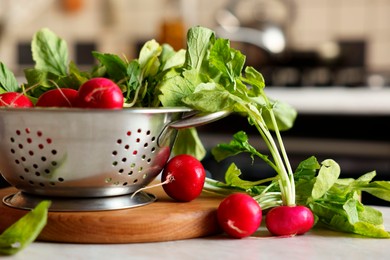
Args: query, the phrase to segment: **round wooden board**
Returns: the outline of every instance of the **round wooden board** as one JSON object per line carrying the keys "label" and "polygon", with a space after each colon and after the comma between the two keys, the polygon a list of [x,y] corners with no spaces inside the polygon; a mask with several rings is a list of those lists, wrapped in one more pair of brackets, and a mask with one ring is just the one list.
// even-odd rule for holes
{"label": "round wooden board", "polygon": [[[127,209],[103,211],[77,212],[49,212],[47,224],[39,236],[37,240],[44,241],[74,243],[125,243],[154,242],[176,240],[194,238],[212,235],[220,232],[216,217],[216,210],[222,198],[220,198],[205,194],[190,202],[177,202],[169,198],[160,187],[148,190],[148,192],[157,196],[157,201],[148,205]],[[0,233],[29,211],[12,208],[0,202]],[[0,189],[0,198],[3,199],[4,197],[17,192],[15,188],[7,188],[5,189]]]}

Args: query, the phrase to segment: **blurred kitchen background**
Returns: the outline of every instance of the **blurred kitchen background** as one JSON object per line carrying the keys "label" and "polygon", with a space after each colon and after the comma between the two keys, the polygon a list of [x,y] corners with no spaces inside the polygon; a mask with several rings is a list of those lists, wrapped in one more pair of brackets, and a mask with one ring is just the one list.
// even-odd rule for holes
{"label": "blurred kitchen background", "polygon": [[[184,48],[185,34],[188,28],[195,25],[206,26],[216,31],[218,36],[231,39],[233,45],[247,55],[247,64],[257,67],[264,75],[270,97],[291,103],[297,110],[299,114],[293,129],[284,133],[287,148],[294,166],[303,159],[314,154],[318,159],[333,158],[341,164],[343,177],[355,177],[372,170],[377,170],[378,179],[390,179],[390,0],[142,0],[0,0],[0,60],[21,77],[24,68],[32,65],[30,46],[32,35],[42,27],[47,27],[67,41],[71,57],[78,65],[88,68],[95,63],[90,53],[95,50],[126,55],[129,59],[137,57],[140,46],[147,40],[154,38],[161,42],[167,42],[177,49]],[[222,140],[229,140],[232,133],[243,129],[256,138],[256,132],[249,128],[244,118],[230,116],[225,119],[199,128],[200,135],[208,145],[208,149]],[[239,159],[245,178],[252,179],[254,173],[249,158],[240,155]],[[209,171],[222,179],[223,169],[208,156],[204,162]],[[267,172],[260,161],[256,168]],[[382,204],[368,196],[369,203]],[[231,162],[227,161],[225,167]]]}

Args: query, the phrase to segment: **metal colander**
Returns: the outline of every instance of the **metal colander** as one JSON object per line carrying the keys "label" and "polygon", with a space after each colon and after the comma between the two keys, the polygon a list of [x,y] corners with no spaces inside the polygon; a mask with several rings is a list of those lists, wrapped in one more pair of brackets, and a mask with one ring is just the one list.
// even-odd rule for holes
{"label": "metal colander", "polygon": [[[0,109],[0,171],[3,177],[21,192],[11,197],[7,197],[3,201],[7,204],[26,204],[33,196],[48,196],[52,198],[67,199],[111,198],[132,193],[150,183],[161,171],[169,158],[171,150],[176,138],[177,129],[197,126],[219,119],[227,114],[222,112],[198,116],[189,108],[135,108],[119,110],[61,109],[35,108],[33,109]],[[141,200],[136,205],[155,200],[154,195]],[[106,205],[101,208],[116,207]],[[126,204],[134,204],[134,201],[130,201]],[[138,197],[146,195],[141,193]],[[127,201],[131,196],[126,196]]]}

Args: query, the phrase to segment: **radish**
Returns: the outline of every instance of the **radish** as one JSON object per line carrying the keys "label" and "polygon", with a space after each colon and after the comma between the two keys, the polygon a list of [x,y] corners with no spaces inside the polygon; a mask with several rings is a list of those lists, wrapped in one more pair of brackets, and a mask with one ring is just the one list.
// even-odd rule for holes
{"label": "radish", "polygon": [[109,79],[99,77],[101,78],[93,78],[87,81],[79,87],[78,96],[78,105],[83,108],[95,108],[118,109],[123,108],[124,99],[123,94],[119,86]]}
{"label": "radish", "polygon": [[201,193],[203,188],[206,176],[205,170],[203,166],[199,160],[194,157],[190,155],[185,154],[181,154],[174,157],[169,160],[165,166],[162,173],[161,178],[162,183],[164,183],[163,186],[164,191],[172,198],[179,201],[187,202],[193,200],[198,197]]}
{"label": "radish", "polygon": [[300,235],[305,233],[313,227],[314,223],[314,216],[310,209],[304,206],[278,206],[270,209],[266,216],[266,226],[269,231],[274,235],[281,236],[285,236]]}
{"label": "radish", "polygon": [[0,94],[0,107],[16,107],[20,108],[27,107],[33,107],[33,103],[31,101],[28,97],[21,93],[15,92],[8,92]]}
{"label": "radish", "polygon": [[54,89],[44,92],[38,99],[36,105],[38,107],[72,107],[76,106],[77,97],[78,95],[78,91],[74,89],[66,88],[56,88],[58,89]]}
{"label": "radish", "polygon": [[217,214],[218,222],[222,229],[230,236],[236,238],[243,238],[252,235],[259,227],[261,223],[262,219],[262,212],[261,208],[256,200],[249,195],[245,193],[233,193],[225,198],[220,204],[217,210]]}

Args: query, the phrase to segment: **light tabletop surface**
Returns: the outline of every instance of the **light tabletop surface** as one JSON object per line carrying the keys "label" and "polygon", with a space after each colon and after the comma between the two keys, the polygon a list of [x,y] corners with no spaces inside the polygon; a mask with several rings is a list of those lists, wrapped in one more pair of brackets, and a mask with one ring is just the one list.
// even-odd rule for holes
{"label": "light tabletop surface", "polygon": [[[389,252],[390,240],[367,238],[328,230],[314,229],[305,235],[286,238],[270,237],[267,231],[262,227],[253,236],[243,239],[231,239],[222,234],[215,236],[193,239],[153,243],[109,244],[68,244],[40,242],[34,242],[22,251],[15,255],[4,259],[91,259],[191,259],[280,259],[355,259],[389,259]],[[383,214],[386,230],[390,230],[390,207],[377,207]]]}

